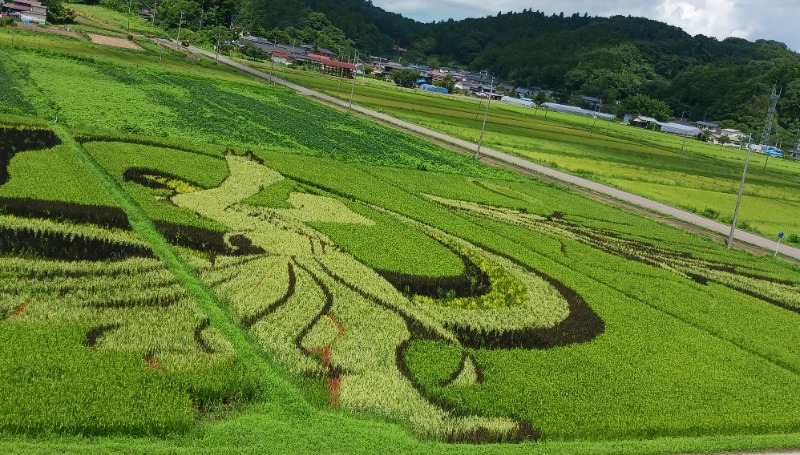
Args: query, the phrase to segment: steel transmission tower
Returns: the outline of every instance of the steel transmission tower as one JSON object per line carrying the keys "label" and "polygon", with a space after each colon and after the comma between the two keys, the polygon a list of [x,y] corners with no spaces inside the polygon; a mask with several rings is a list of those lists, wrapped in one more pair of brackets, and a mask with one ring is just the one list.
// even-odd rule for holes
{"label": "steel transmission tower", "polygon": [[781,96],[781,92],[778,92],[776,87],[774,85],[771,97],[771,103],[769,108],[766,122],[762,135],[760,145],[763,153],[769,145],[769,141],[773,124],[774,118],[777,111],[777,104]]}

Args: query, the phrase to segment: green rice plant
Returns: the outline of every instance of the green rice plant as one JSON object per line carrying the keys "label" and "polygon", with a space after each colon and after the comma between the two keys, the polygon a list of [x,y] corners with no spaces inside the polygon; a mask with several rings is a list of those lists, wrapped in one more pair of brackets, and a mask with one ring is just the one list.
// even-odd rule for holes
{"label": "green rice plant", "polygon": [[93,435],[124,434],[164,435],[188,430],[194,418],[194,412],[186,394],[173,384],[148,371],[138,354],[123,352],[105,353],[87,349],[82,345],[82,337],[86,327],[50,322],[19,322],[3,321],[2,339],[0,385],[3,395],[0,427],[5,431],[34,434],[39,432],[80,433]]}
{"label": "green rice plant", "polygon": [[116,259],[134,256],[147,257],[151,255],[148,245],[129,233],[120,231],[110,231],[89,226],[67,225],[43,219],[20,218],[0,215],[0,253],[16,255],[25,255],[68,260],[81,259]]}
{"label": "green rice plant", "polygon": [[[413,283],[421,280],[413,277],[430,277],[437,278],[458,277],[466,272],[463,261],[448,248],[419,230],[405,224],[390,215],[385,214],[361,204],[347,203],[348,210],[372,220],[372,225],[331,223],[323,221],[314,221],[312,226],[330,238],[332,242],[367,265],[376,270],[395,284],[398,289],[405,292],[405,286],[420,288]],[[435,280],[431,287],[449,288],[447,283],[436,284],[442,280]]]}

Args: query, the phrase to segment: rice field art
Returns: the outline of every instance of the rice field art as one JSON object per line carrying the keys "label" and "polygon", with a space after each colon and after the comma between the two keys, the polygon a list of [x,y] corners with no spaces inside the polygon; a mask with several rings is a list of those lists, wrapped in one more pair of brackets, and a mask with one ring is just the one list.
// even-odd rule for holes
{"label": "rice field art", "polygon": [[[91,46],[95,61],[77,58],[90,44],[37,36],[19,40],[54,40],[52,53],[16,47],[0,55],[1,79],[13,82],[0,107],[0,407],[0,453],[92,453],[676,453],[799,447],[800,441],[799,266],[771,257],[729,250],[717,242],[602,203],[556,185],[480,163],[432,144],[215,67],[165,53],[169,72],[157,67],[158,53]],[[90,76],[103,83],[103,96],[77,98],[56,88]],[[62,80],[49,81],[46,70],[59,68]],[[164,118],[131,114],[146,108]],[[106,125],[93,113],[107,112]]]}

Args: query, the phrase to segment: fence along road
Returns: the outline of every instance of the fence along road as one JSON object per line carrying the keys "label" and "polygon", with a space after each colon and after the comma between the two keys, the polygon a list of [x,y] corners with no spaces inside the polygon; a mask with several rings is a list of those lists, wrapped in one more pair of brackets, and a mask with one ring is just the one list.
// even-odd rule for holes
{"label": "fence along road", "polygon": [[[488,156],[536,173],[635,205],[700,227],[715,232],[728,236],[730,232],[730,226],[640,196],[559,171],[498,151],[482,146],[481,154]],[[382,113],[353,104],[351,109],[360,113],[400,127],[412,131],[444,141],[468,150],[476,150],[477,144],[437,132],[390,116]],[[348,102],[306,88],[271,76],[263,72],[247,66],[220,55],[219,61],[242,71],[294,90],[302,95],[316,98],[331,104],[348,107]],[[736,229],[735,240],[757,246],[774,252],[779,242]],[[780,254],[800,260],[800,249],[782,243],[779,247]],[[192,52],[215,58],[215,54],[189,45],[188,49]]]}

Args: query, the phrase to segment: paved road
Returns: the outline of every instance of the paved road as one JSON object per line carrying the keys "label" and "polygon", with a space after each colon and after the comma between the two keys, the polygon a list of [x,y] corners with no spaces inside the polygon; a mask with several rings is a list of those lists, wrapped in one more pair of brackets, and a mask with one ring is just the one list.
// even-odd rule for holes
{"label": "paved road", "polygon": [[[666,215],[727,236],[730,232],[730,226],[627,192],[536,164],[521,158],[488,148],[482,146],[480,154],[485,155],[558,180]],[[469,150],[477,150],[477,144],[437,132],[370,109],[352,105],[352,110],[408,130],[414,131]],[[348,102],[275,78],[271,79],[270,75],[219,55],[219,61],[245,72],[292,89],[302,95],[316,98],[332,104],[348,107]],[[737,230],[735,234],[736,240],[774,251],[778,245],[776,241],[743,231]],[[779,248],[780,253],[800,260],[800,249],[781,244]],[[214,58],[214,53],[190,46],[188,50]]]}

